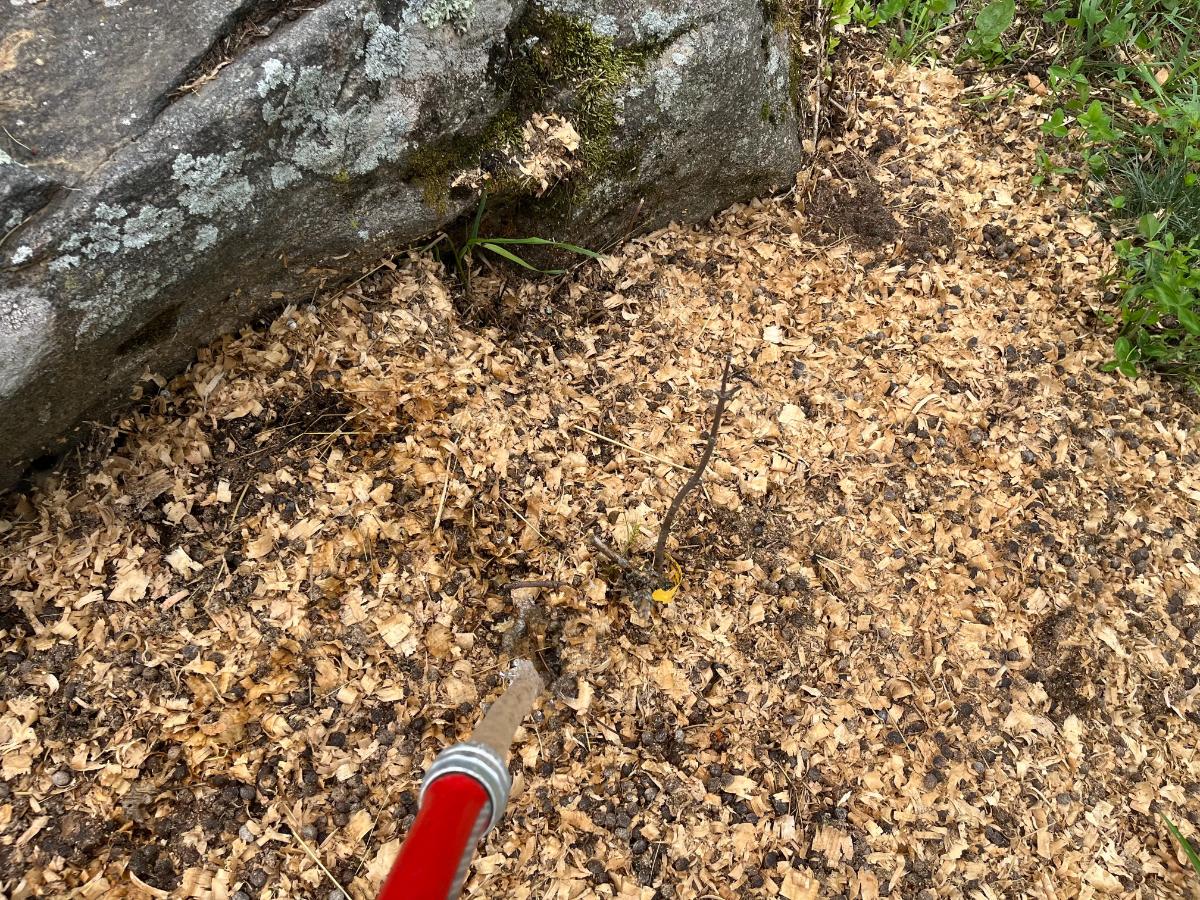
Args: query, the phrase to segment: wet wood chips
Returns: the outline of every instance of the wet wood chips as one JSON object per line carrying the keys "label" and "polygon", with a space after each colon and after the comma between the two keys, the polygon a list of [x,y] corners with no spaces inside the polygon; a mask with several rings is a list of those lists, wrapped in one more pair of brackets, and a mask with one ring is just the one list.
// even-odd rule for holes
{"label": "wet wood chips", "polygon": [[[1197,420],[1167,385],[1100,374],[1109,339],[1090,311],[1108,307],[1098,280],[1111,261],[1071,182],[1041,193],[1030,188],[1039,117],[1028,103],[974,118],[957,103],[962,86],[946,72],[864,68],[855,129],[827,147],[790,196],[731,210],[703,230],[674,228],[634,241],[564,283],[514,286],[481,275],[475,304],[459,303],[431,260],[414,260],[203,352],[186,377],[146,381],[146,401],[114,431],[105,453],[12,502],[0,526],[0,886],[6,896],[319,897],[337,891],[314,857],[356,898],[372,897],[414,812],[418,778],[437,750],[469,732],[513,651],[532,641],[554,684],[518,740],[511,814],[481,850],[467,896],[511,898],[1181,897],[1188,880],[1158,814],[1197,834],[1200,718]],[[641,618],[587,538],[592,532],[646,564],[659,519],[699,452],[725,350],[732,348],[739,393],[726,415],[715,460],[671,541],[686,578],[678,600]],[[563,579],[563,588],[505,590],[518,579]]]}

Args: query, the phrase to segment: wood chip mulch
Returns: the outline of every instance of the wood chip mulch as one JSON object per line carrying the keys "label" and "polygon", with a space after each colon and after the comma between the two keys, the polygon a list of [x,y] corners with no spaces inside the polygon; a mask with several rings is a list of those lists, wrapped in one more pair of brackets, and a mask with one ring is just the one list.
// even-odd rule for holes
{"label": "wood chip mulch", "polygon": [[[1040,118],[1030,101],[975,117],[958,102],[963,87],[950,73],[876,65],[861,68],[856,123],[784,197],[730,210],[704,229],[672,228],[634,241],[563,282],[519,285],[482,273],[468,305],[431,260],[417,258],[205,350],[185,377],[147,380],[145,401],[110,433],[107,451],[12,501],[0,520],[0,885],[4,897],[337,897],[334,878],[356,899],[372,897],[413,815],[420,774],[439,749],[469,733],[513,654],[529,646],[553,684],[516,743],[511,814],[481,849],[466,895],[480,898],[1153,897],[1185,896],[1189,878],[1159,814],[1195,838],[1200,822],[1200,474],[1196,417],[1169,385],[1100,373],[1111,338],[1094,316],[1111,259],[1071,180],[1031,189]],[[590,535],[646,564],[667,505],[699,455],[727,349],[740,390],[726,413],[714,461],[671,538],[685,581],[677,599],[643,617]],[[525,579],[565,581],[560,588],[504,589]]]}

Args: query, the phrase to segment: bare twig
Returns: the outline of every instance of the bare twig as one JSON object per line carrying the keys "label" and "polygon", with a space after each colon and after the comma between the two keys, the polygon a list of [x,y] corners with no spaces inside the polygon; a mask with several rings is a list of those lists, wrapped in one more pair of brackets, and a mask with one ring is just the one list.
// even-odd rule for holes
{"label": "bare twig", "polygon": [[321,870],[341,894],[344,899],[352,896],[325,865],[315,851],[300,835],[301,830],[297,823],[288,815],[288,823],[292,833],[292,837]]}
{"label": "bare twig", "polygon": [[536,526],[531,522],[506,500],[502,495],[497,498],[541,539],[544,542],[546,542],[546,538]]}
{"label": "bare twig", "polygon": [[578,425],[573,425],[573,429],[608,443],[622,448],[667,466],[687,471],[687,467],[631,446],[625,443]]}
{"label": "bare twig", "polygon": [[237,517],[246,494],[250,485],[248,480],[244,485],[235,504],[226,529],[227,534],[232,530],[236,522]]}
{"label": "bare twig", "polygon": [[610,548],[593,533],[591,539],[592,545],[611,561],[627,571],[633,571],[634,567],[628,560],[615,551]]}
{"label": "bare twig", "polygon": [[0,246],[3,246],[8,239],[28,222],[32,219],[35,213],[31,213],[6,232],[0,239]]}
{"label": "bare twig", "polygon": [[330,299],[334,300],[346,294],[359,284],[382,269],[389,267],[395,269],[394,259],[387,258],[350,283],[340,290]]}
{"label": "bare twig", "polygon": [[534,580],[532,581],[520,581],[510,582],[504,586],[504,589],[509,591],[528,588],[543,588],[552,589],[562,587],[568,583],[560,580]]}
{"label": "bare twig", "polygon": [[701,482],[702,476],[714,453],[722,417],[728,402],[737,393],[737,388],[730,389],[728,383],[731,367],[732,351],[726,357],[712,423],[701,459],[691,475],[677,493],[671,503],[661,525],[656,545],[653,563],[654,573],[662,574],[667,540],[676,517],[686,498]]}
{"label": "bare twig", "polygon": [[33,155],[38,155],[38,151],[18,139],[4,126],[0,124],[0,128],[9,138],[9,139]]}
{"label": "bare twig", "polygon": [[457,442],[454,442],[447,463],[447,470],[436,515],[432,530],[433,532],[437,531],[440,525],[444,511],[453,467],[457,457]]}

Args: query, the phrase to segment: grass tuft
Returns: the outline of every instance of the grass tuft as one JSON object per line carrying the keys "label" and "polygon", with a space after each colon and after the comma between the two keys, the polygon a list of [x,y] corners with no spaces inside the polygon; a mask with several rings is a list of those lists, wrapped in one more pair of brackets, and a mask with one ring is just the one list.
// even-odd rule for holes
{"label": "grass tuft", "polygon": [[[1042,172],[1034,181],[1041,183],[1054,173],[1080,172],[1095,183],[1098,214],[1109,226],[1120,263],[1114,279],[1122,286],[1120,309],[1100,312],[1115,326],[1114,353],[1106,368],[1132,376],[1154,373],[1177,377],[1200,389],[1200,4],[1197,0],[967,0],[959,6],[956,0],[822,0],[846,22],[885,31],[892,54],[913,63],[941,56],[969,66],[993,67],[1019,75],[1037,73],[1049,89],[1044,127],[1048,149],[1039,156]],[[1071,161],[1067,167],[1056,163],[1054,157]]]}

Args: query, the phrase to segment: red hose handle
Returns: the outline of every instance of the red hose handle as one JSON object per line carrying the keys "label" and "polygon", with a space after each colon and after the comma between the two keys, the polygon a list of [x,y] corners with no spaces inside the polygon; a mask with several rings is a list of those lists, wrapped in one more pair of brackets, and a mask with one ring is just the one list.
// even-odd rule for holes
{"label": "red hose handle", "polygon": [[379,896],[379,900],[452,900],[457,896],[478,841],[486,829],[491,817],[490,798],[483,784],[466,774],[450,773],[437,778],[426,787],[417,816]]}

